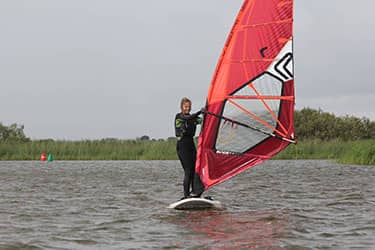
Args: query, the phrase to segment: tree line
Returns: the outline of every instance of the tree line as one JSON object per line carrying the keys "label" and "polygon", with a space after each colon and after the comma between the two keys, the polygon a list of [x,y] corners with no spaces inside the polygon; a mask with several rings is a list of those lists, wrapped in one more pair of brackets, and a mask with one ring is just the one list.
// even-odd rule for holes
{"label": "tree line", "polygon": [[[304,140],[317,139],[327,141],[334,139],[345,140],[343,141],[366,139],[375,139],[375,121],[372,121],[366,117],[360,118],[352,116],[343,116],[339,117],[331,113],[325,112],[320,109],[304,108],[305,109],[295,111],[295,132],[298,140]],[[13,124],[6,126],[0,123],[0,142],[18,142],[22,143],[32,141],[24,134],[24,125]],[[146,141],[150,140],[149,136],[145,135],[138,137],[135,140]],[[112,140],[118,140],[113,138]]]}
{"label": "tree line", "polygon": [[31,141],[30,138],[27,137],[24,132],[24,127],[23,125],[19,125],[15,123],[10,125],[11,126],[6,126],[1,123],[0,124],[0,142],[27,142]]}
{"label": "tree line", "polygon": [[329,140],[336,139],[340,139],[346,141],[364,139],[375,139],[375,122],[365,117],[361,118],[350,116],[344,116],[338,117],[331,113],[323,112],[320,108],[319,110],[308,108],[303,109],[295,112],[295,131],[298,140],[311,139]]}

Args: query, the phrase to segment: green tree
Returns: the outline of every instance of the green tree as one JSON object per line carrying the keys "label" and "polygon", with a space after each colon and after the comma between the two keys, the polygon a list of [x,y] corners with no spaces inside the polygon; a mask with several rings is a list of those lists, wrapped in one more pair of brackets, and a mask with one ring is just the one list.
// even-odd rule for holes
{"label": "green tree", "polygon": [[375,139],[375,122],[370,121],[368,118],[359,118],[352,116],[337,117],[331,113],[324,112],[320,109],[316,110],[309,108],[305,108],[295,112],[295,126],[297,138],[302,139],[313,139],[328,140],[337,139],[348,140],[371,139]]}
{"label": "green tree", "polygon": [[9,125],[11,126],[6,126],[1,123],[0,124],[0,141],[3,142],[29,142],[30,140],[24,133],[24,126],[22,125],[17,125],[16,123]]}

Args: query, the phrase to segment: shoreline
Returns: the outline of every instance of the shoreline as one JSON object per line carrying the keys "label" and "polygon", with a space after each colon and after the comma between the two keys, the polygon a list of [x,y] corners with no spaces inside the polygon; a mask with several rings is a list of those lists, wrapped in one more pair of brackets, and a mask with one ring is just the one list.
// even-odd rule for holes
{"label": "shoreline", "polygon": [[[81,160],[77,159],[73,160],[53,160],[52,162],[36,160],[34,159],[32,160],[0,160],[0,163],[11,162],[32,162],[44,164],[53,164],[53,162],[85,162],[179,162],[179,160],[126,160]],[[280,159],[272,158],[270,159],[265,161],[265,162],[269,162],[276,161],[274,162],[300,161],[323,161],[341,165],[350,166],[359,166],[357,167],[364,166],[375,167],[375,164],[367,164],[345,163],[341,163],[336,160],[332,159]],[[264,163],[260,164],[261,165]]]}
{"label": "shoreline", "polygon": [[[23,143],[0,143],[0,161],[27,161],[34,160],[38,161],[41,153],[51,153],[56,161],[76,160],[81,161],[103,161],[134,160],[138,161],[147,160],[178,160],[175,148],[176,140],[158,140],[157,141],[149,140],[144,141],[140,140],[114,140],[108,141],[104,140],[82,141],[34,141]],[[276,160],[328,160],[343,164],[368,165],[375,165],[375,139],[348,141],[336,140],[327,141],[315,140],[306,140],[300,141],[295,145],[291,145],[271,159]]]}

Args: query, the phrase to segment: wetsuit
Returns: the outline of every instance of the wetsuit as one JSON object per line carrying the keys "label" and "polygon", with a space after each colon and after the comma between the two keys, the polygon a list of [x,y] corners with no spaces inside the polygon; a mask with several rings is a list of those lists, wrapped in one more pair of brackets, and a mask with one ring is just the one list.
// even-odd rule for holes
{"label": "wetsuit", "polygon": [[175,132],[177,139],[177,143],[176,148],[178,156],[181,162],[182,166],[184,170],[184,179],[183,183],[184,191],[184,196],[185,198],[190,196],[190,186],[192,187],[192,191],[196,196],[200,196],[203,191],[204,187],[200,180],[199,176],[195,172],[196,148],[194,142],[194,137],[196,130],[197,124],[202,124],[202,118],[199,117],[200,111],[196,113],[191,115],[185,115],[181,113],[178,113],[175,118]]}

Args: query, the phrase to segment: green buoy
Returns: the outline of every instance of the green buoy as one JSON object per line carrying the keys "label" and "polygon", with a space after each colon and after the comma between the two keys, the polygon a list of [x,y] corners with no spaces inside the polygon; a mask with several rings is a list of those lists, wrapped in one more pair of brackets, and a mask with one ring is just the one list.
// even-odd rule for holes
{"label": "green buoy", "polygon": [[49,153],[47,158],[48,162],[52,162],[53,161],[53,157],[51,153]]}

